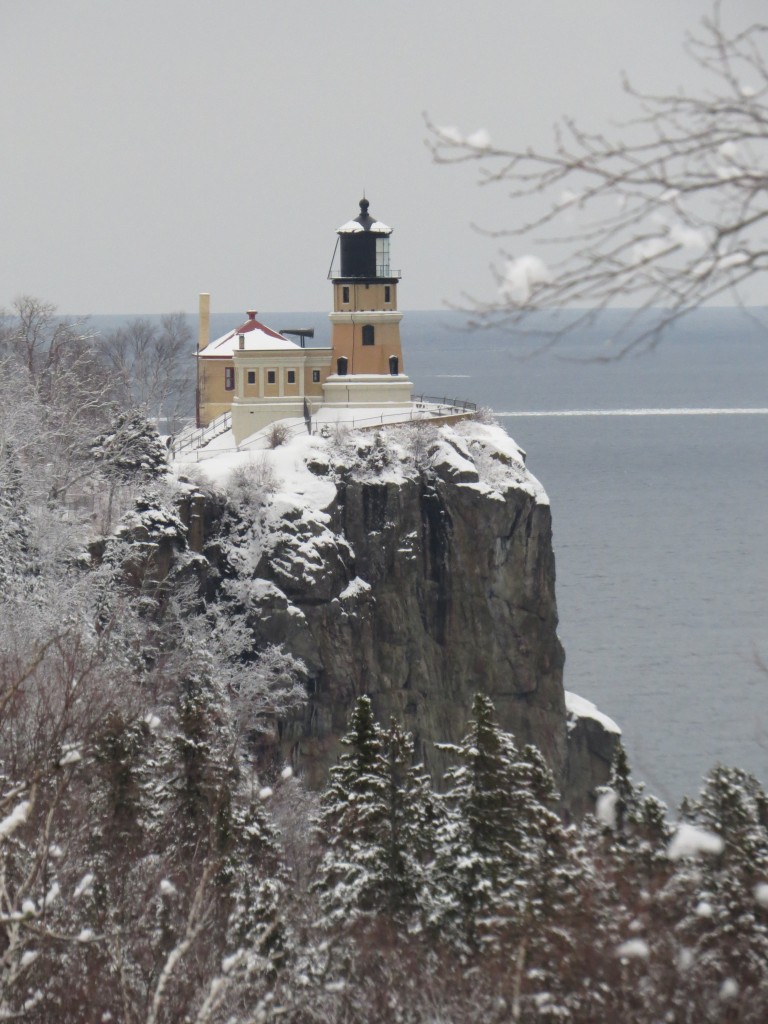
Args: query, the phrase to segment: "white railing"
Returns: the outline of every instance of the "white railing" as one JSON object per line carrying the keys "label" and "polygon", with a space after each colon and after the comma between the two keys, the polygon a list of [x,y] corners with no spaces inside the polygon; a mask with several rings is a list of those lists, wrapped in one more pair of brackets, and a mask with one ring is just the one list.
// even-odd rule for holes
{"label": "white railing", "polygon": [[230,429],[231,423],[231,412],[227,411],[212,421],[205,427],[183,434],[173,442],[170,448],[172,458],[186,450],[192,448],[200,449],[216,437]]}
{"label": "white railing", "polygon": [[[319,420],[316,415],[297,422],[278,421],[283,429],[283,439],[287,440],[303,432],[328,436],[339,430],[373,429],[380,426],[419,422],[438,421],[457,416],[470,416],[476,411],[476,404],[456,398],[436,398],[421,396],[413,399],[407,411],[402,408],[390,411],[382,410],[373,415]],[[203,430],[193,433],[191,441],[184,437],[182,446],[173,448],[173,455],[192,447],[195,438],[200,434],[206,435],[205,440],[194,450],[195,462],[214,457],[220,454],[268,449],[278,447],[272,434],[275,423],[269,425],[238,446],[205,451],[205,445],[216,436],[228,429],[230,424],[207,437],[207,432],[225,418],[220,417]]]}

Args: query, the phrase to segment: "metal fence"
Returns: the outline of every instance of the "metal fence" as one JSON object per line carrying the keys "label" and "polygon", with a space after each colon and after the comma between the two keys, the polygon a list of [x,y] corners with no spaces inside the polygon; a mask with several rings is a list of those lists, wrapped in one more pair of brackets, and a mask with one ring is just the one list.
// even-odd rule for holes
{"label": "metal fence", "polygon": [[171,455],[175,456],[183,451],[192,448],[199,449],[230,428],[231,424],[231,412],[228,411],[210,422],[206,427],[183,434],[172,442],[170,449]]}
{"label": "metal fence", "polygon": [[[275,423],[263,429],[250,440],[236,447],[206,451],[205,444],[229,428],[230,420],[225,427],[221,425],[228,413],[214,421],[205,429],[181,438],[179,443],[171,448],[172,457],[194,447],[195,461],[206,460],[219,454],[270,449],[303,432],[328,436],[337,431],[365,429],[416,422],[437,421],[455,416],[468,416],[477,411],[477,404],[461,399],[444,397],[440,398],[422,395],[414,398],[407,413],[402,410],[382,411],[374,415],[332,420],[319,420],[306,412],[303,421],[292,423],[285,421],[280,422],[282,438],[277,444],[273,430]],[[218,429],[211,433],[211,429],[218,423]]]}

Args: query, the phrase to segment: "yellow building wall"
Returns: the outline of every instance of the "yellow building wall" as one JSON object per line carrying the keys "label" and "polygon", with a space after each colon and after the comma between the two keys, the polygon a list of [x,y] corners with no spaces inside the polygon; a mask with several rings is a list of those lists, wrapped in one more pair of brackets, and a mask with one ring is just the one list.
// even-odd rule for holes
{"label": "yellow building wall", "polygon": [[[329,373],[333,372],[330,363],[330,357],[328,357],[322,366],[314,365],[316,366],[306,365],[304,369],[304,392],[307,397],[322,397],[322,386]],[[319,371],[319,381],[313,382],[312,377],[315,370]]]}
{"label": "yellow building wall", "polygon": [[[334,283],[334,311],[384,310],[397,310],[397,287],[395,283],[389,284],[376,283],[372,284],[357,283],[343,284]],[[344,288],[348,289],[349,296],[347,301],[344,301]],[[389,299],[385,296],[389,288]]]}
{"label": "yellow building wall", "polygon": [[[350,323],[334,324],[332,338],[334,351],[333,370],[335,374],[339,356],[344,355],[348,359],[347,372],[351,374],[389,374],[389,355],[397,355],[399,373],[404,373],[402,366],[402,350],[400,344],[400,327],[398,323],[377,323],[375,311],[370,318],[361,317],[358,323]],[[374,330],[374,345],[362,345],[362,330],[368,323]]]}
{"label": "yellow building wall", "polygon": [[230,407],[235,394],[234,390],[225,390],[225,368],[230,367],[234,372],[234,363],[232,359],[222,358],[201,358],[199,368],[200,403],[199,408],[201,426],[205,426],[224,412],[228,411]]}

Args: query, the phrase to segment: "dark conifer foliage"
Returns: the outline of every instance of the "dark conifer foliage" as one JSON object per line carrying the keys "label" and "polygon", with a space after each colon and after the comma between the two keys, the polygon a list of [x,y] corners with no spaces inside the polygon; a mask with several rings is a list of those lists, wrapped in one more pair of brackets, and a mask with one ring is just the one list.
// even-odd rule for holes
{"label": "dark conifer foliage", "polygon": [[[464,1024],[468,1021],[587,1024],[599,1021],[641,1024],[763,1024],[768,1017],[768,799],[759,781],[738,769],[718,765],[676,815],[634,781],[625,752],[619,749],[609,785],[596,795],[595,814],[566,826],[558,815],[556,785],[541,754],[500,729],[488,696],[477,695],[464,740],[447,748],[454,761],[438,794],[414,760],[413,742],[400,723],[378,724],[368,697],[357,700],[339,758],[321,795],[309,793],[288,766],[260,764],[256,750],[305,702],[304,667],[277,644],[255,647],[250,589],[268,523],[263,504],[276,482],[256,465],[239,476],[231,499],[221,495],[220,557],[229,578],[204,588],[203,556],[191,551],[179,505],[193,486],[164,479],[164,453],[153,428],[134,416],[104,428],[105,406],[82,406],[62,389],[64,347],[51,363],[29,334],[25,372],[41,375],[56,416],[43,414],[36,384],[4,423],[38,425],[0,437],[0,986],[0,1019],[48,1023],[205,1024]],[[65,439],[44,433],[59,416],[73,427]],[[20,362],[24,350],[14,342],[8,357]],[[117,503],[104,514],[103,491]]]}
{"label": "dark conifer foliage", "polygon": [[370,698],[360,697],[350,717],[350,730],[342,740],[347,750],[330,773],[329,784],[321,800],[318,828],[327,850],[318,868],[316,886],[320,903],[330,924],[381,914],[405,924],[413,923],[419,913],[425,885],[425,864],[430,843],[427,833],[432,802],[428,781],[419,768],[412,767],[413,741],[394,720],[385,732],[374,722]]}
{"label": "dark conifer foliage", "polygon": [[106,432],[99,435],[91,444],[91,454],[95,461],[102,466],[105,475],[123,483],[133,481],[147,482],[161,476],[166,470],[167,453],[156,428],[141,412],[120,413],[114,419]]}

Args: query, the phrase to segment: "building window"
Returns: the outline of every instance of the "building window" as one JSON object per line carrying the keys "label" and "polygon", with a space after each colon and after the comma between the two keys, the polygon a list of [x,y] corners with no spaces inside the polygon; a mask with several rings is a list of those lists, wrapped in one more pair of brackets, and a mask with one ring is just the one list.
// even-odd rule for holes
{"label": "building window", "polygon": [[350,296],[350,291],[348,286],[342,286],[342,303],[348,303]]}
{"label": "building window", "polygon": [[390,241],[389,237],[376,237],[376,277],[386,277],[390,276]]}
{"label": "building window", "polygon": [[273,386],[276,382],[276,370],[267,370],[267,383]]}
{"label": "building window", "polygon": [[320,383],[320,370],[312,370],[312,383]]}
{"label": "building window", "polygon": [[362,345],[374,345],[374,326],[370,325],[364,325],[362,329]]}
{"label": "building window", "polygon": [[391,287],[387,285],[384,288],[384,301],[388,303],[391,301]]}
{"label": "building window", "polygon": [[290,385],[296,383],[296,374],[295,370],[287,370],[287,383]]}
{"label": "building window", "polygon": [[234,367],[224,367],[225,379],[225,390],[230,391],[234,390],[235,386],[235,374]]}
{"label": "building window", "polygon": [[251,385],[256,384],[256,372],[251,370],[252,371],[247,371],[247,383]]}

